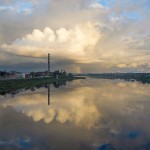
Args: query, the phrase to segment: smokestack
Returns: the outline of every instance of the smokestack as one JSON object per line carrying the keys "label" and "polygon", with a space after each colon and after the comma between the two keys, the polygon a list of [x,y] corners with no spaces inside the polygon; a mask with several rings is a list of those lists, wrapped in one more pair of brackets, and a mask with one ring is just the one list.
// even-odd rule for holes
{"label": "smokestack", "polygon": [[50,54],[48,52],[48,76],[50,76]]}

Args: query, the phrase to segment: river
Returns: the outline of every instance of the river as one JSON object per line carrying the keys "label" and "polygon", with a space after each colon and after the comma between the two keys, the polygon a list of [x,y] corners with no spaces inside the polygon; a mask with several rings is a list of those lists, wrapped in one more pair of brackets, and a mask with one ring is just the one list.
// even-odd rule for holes
{"label": "river", "polygon": [[35,89],[23,91],[15,95],[14,94],[0,95],[0,150],[68,150],[150,150],[150,84],[143,84],[136,82],[126,82],[122,80],[95,79],[89,78],[84,80],[76,80],[60,86],[56,84]]}

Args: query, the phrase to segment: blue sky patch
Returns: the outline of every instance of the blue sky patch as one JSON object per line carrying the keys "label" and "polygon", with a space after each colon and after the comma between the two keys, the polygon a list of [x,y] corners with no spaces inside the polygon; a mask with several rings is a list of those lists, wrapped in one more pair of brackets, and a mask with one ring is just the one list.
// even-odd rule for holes
{"label": "blue sky patch", "polygon": [[98,0],[98,4],[99,3],[104,6],[107,7],[109,7],[113,5],[114,1],[115,0]]}
{"label": "blue sky patch", "polygon": [[19,10],[20,12],[26,10],[27,9],[31,9],[32,7],[32,3],[28,2],[26,2],[23,0],[22,0],[19,5],[20,6]]}
{"label": "blue sky patch", "polygon": [[142,18],[140,14],[136,12],[125,12],[121,15],[127,17],[131,19],[140,20]]}

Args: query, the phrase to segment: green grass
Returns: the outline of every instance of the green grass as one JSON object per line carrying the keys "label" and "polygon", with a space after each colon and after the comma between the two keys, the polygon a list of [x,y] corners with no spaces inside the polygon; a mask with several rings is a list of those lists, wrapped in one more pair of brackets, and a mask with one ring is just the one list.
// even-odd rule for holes
{"label": "green grass", "polygon": [[40,78],[24,79],[20,79],[4,80],[0,80],[0,94],[7,93],[17,90],[25,88],[31,88],[36,86],[40,86],[45,84],[49,84],[57,81],[59,82],[64,81],[73,80],[73,78],[65,77],[57,79],[53,78],[45,77],[44,78]]}
{"label": "green grass", "polygon": [[27,89],[35,87],[39,87],[46,84],[50,84],[54,82],[62,82],[71,81],[77,79],[86,79],[82,77],[71,77],[65,76],[67,77],[60,77],[59,79],[47,77],[38,78],[24,79],[18,79],[4,80],[0,80],[0,94],[10,93],[11,92],[21,89],[25,89],[25,88]]}

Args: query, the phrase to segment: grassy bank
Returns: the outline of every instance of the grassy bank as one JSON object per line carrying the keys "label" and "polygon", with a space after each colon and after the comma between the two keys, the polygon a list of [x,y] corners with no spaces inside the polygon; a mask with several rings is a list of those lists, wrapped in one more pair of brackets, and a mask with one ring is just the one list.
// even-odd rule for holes
{"label": "grassy bank", "polygon": [[65,77],[57,79],[56,78],[42,77],[44,78],[40,78],[24,79],[18,79],[4,80],[0,80],[0,94],[3,94],[12,92],[17,90],[26,88],[39,87],[42,85],[46,84],[50,84],[54,82],[62,82],[71,81],[77,79],[85,79],[82,77]]}

